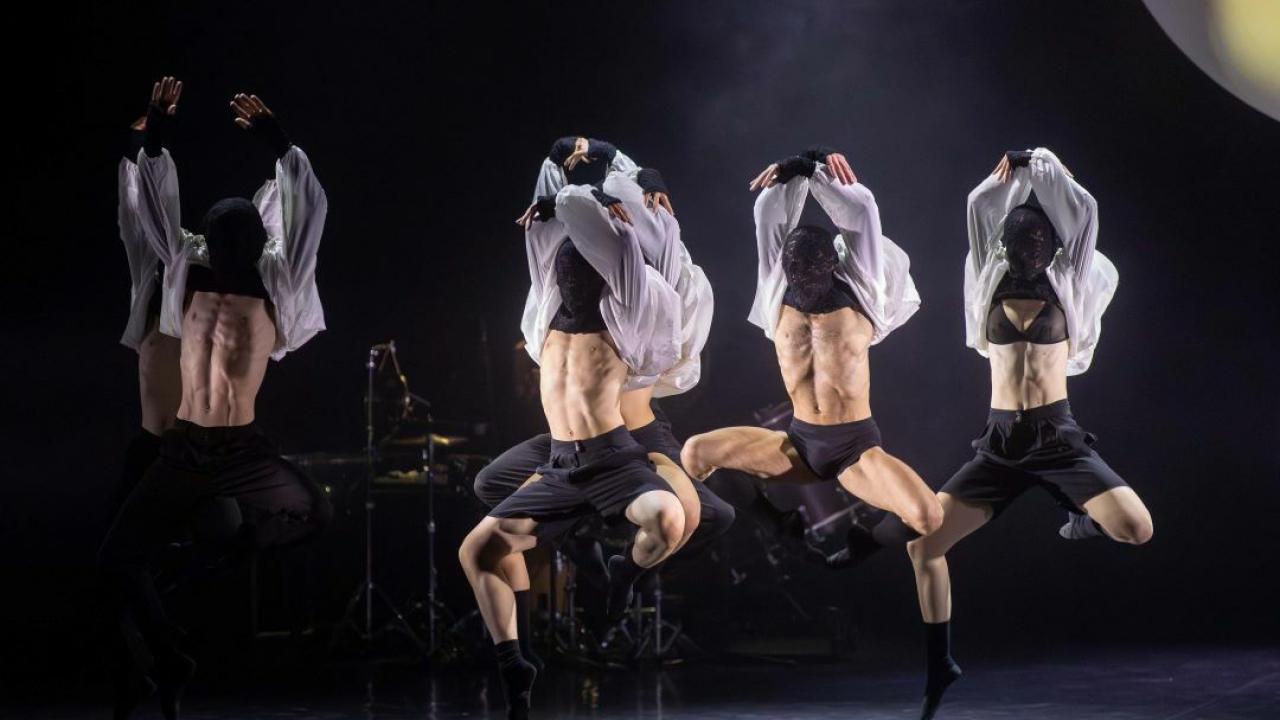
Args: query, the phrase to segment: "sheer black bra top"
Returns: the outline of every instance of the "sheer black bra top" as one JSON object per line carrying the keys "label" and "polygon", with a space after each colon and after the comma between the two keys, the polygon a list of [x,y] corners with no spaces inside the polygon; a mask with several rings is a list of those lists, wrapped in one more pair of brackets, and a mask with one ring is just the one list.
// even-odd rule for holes
{"label": "sheer black bra top", "polygon": [[[988,343],[995,345],[1006,345],[1021,342],[1044,345],[1056,344],[1067,340],[1069,336],[1065,314],[1051,285],[1044,279],[1037,281],[1019,281],[1007,275],[997,288],[986,321],[986,332]],[[1011,322],[1002,304],[1005,299],[1032,299],[1044,301],[1044,305],[1025,331],[1021,330]]]}

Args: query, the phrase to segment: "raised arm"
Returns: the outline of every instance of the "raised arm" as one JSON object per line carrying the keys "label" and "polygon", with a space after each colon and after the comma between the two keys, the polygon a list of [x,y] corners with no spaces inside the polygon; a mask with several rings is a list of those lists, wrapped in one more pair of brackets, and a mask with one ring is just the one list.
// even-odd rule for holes
{"label": "raised arm", "polygon": [[1003,156],[995,170],[981,182],[969,193],[967,205],[967,227],[970,246],[971,268],[975,277],[979,275],[994,249],[994,243],[1005,218],[1013,208],[1025,202],[1031,191],[1027,170],[1023,167],[1014,167],[1010,160],[1010,155]]}
{"label": "raised arm", "polygon": [[133,292],[137,293],[144,282],[149,280],[151,269],[157,257],[138,227],[140,180],[136,159],[145,136],[145,116],[133,123],[130,130],[130,150],[123,155],[118,167],[118,225],[119,235],[125,249]]}
{"label": "raised arm", "polygon": [[825,164],[818,167],[811,179],[811,192],[841,234],[850,253],[849,259],[857,270],[874,283],[879,284],[884,275],[883,240],[879,211],[873,193],[862,183],[847,184],[837,177],[831,166]]}
{"label": "raised arm", "polygon": [[639,309],[645,305],[648,290],[644,258],[634,228],[612,206],[621,205],[620,201],[588,186],[572,185],[566,187],[558,194],[556,202],[556,216],[564,223],[566,231],[580,254],[603,278],[613,294],[628,308]]}
{"label": "raised arm", "polygon": [[798,224],[809,189],[809,179],[803,175],[797,174],[780,183],[776,182],[777,163],[765,170],[776,181],[766,185],[755,201],[754,210],[758,255],[758,285],[763,285],[773,273],[780,262],[784,244],[787,236]]}
{"label": "raised arm", "polygon": [[270,237],[282,239],[282,256],[294,288],[302,287],[315,271],[317,254],[327,216],[327,196],[302,149],[292,144],[272,111],[255,95],[237,94],[232,102],[236,124],[262,142],[275,156],[275,177],[260,189],[254,199]]}
{"label": "raised arm", "polygon": [[605,163],[610,171],[623,173],[634,179],[640,169],[628,156],[606,141],[574,136],[566,136],[556,140],[541,166],[534,193],[533,202],[543,197],[553,197],[568,184],[565,169],[571,170],[581,163]]}
{"label": "raised arm", "polygon": [[1077,278],[1086,278],[1090,270],[1097,241],[1097,203],[1091,194],[1076,182],[1056,155],[1046,148],[1040,147],[1032,152],[1027,162],[1030,184],[1041,206],[1055,227]]}
{"label": "raised arm", "polygon": [[137,155],[137,200],[136,211],[137,229],[145,241],[162,261],[170,265],[184,250],[184,236],[180,226],[180,200],[176,167],[166,147],[183,84],[170,76],[154,84],[146,121],[143,148]]}

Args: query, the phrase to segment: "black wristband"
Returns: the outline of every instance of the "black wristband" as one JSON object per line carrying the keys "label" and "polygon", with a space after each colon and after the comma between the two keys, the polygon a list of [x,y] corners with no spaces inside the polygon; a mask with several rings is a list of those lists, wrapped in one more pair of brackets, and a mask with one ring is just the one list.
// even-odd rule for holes
{"label": "black wristband", "polygon": [[588,139],[588,150],[587,157],[592,160],[604,160],[607,164],[612,163],[617,153],[616,147],[610,143],[606,141],[594,139]]}
{"label": "black wristband", "polygon": [[150,105],[147,114],[145,134],[143,145],[148,156],[153,158],[160,156],[162,148],[168,144],[172,132],[173,118],[158,106]]}
{"label": "black wristband", "polygon": [[277,159],[282,158],[288,151],[292,144],[287,135],[274,115],[263,115],[252,120],[249,131],[271,149]]}
{"label": "black wristband", "polygon": [[576,144],[577,136],[566,136],[556,140],[551,147],[547,155],[548,159],[558,166],[563,166],[564,162],[574,151]]}
{"label": "black wristband", "polygon": [[136,163],[139,151],[143,149],[146,138],[146,131],[132,128],[130,128],[129,135],[128,148],[124,158],[132,163]]}
{"label": "black wristband", "polygon": [[1034,154],[1034,151],[1014,151],[1012,150],[1005,153],[1011,167],[1015,168],[1026,167]]}
{"label": "black wristband", "polygon": [[644,193],[660,193],[669,194],[669,191],[660,172],[653,168],[641,168],[637,175],[637,183]]}
{"label": "black wristband", "polygon": [[533,219],[536,221],[548,221],[554,218],[556,213],[556,201],[555,196],[541,196],[535,201]]}
{"label": "black wristband", "polygon": [[605,193],[600,188],[593,188],[592,193],[595,198],[601,205],[606,208],[621,202],[620,199]]}
{"label": "black wristband", "polygon": [[782,160],[777,163],[776,178],[777,183],[785,183],[797,176],[811,177],[816,168],[816,162],[811,159],[800,156],[793,156]]}
{"label": "black wristband", "polygon": [[829,155],[839,153],[836,149],[825,145],[815,144],[806,149],[800,156],[818,163],[826,163],[826,160]]}

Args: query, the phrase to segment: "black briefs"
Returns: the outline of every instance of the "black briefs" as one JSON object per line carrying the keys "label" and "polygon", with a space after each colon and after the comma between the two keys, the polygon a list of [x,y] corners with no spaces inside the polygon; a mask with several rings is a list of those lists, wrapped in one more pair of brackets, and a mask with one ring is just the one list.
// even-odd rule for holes
{"label": "black briefs", "polygon": [[859,461],[862,454],[867,450],[881,445],[881,435],[874,418],[832,425],[815,425],[793,418],[787,434],[800,457],[818,478],[824,480],[837,479],[839,474]]}

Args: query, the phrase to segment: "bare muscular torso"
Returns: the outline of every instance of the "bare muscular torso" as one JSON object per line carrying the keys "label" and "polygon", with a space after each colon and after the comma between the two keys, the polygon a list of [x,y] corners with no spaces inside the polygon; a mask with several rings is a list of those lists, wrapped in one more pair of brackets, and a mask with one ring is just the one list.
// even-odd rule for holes
{"label": "bare muscular torso", "polygon": [[775,344],[780,370],[797,419],[813,424],[826,425],[857,421],[871,416],[869,397],[870,388],[868,352],[873,335],[873,326],[865,316],[848,308],[822,314],[808,314],[784,305],[775,333]]}
{"label": "bare muscular torso", "polygon": [[181,348],[182,400],[178,412],[178,418],[206,427],[246,425],[254,421],[256,396],[261,386],[268,361],[276,340],[276,328],[263,299],[197,291],[184,312]]}
{"label": "bare muscular torso", "polygon": [[580,440],[597,436],[624,424],[621,408],[621,389],[629,371],[604,333],[572,334],[551,330],[545,340],[541,354],[540,383],[541,399],[552,437],[558,440]]}
{"label": "bare muscular torso", "polygon": [[[996,409],[1019,410],[1037,407],[1067,398],[1066,368],[1069,355],[1068,341],[1048,345],[1019,342],[1006,345],[988,345],[992,384],[991,407]],[[1028,299],[1005,299],[1002,304],[1007,317],[1014,326],[1024,332],[1044,307],[1044,301]]]}
{"label": "bare muscular torso", "polygon": [[182,383],[179,365],[181,346],[180,340],[162,333],[154,325],[144,337],[138,348],[138,372],[142,428],[155,435],[160,435],[172,426],[182,399]]}

